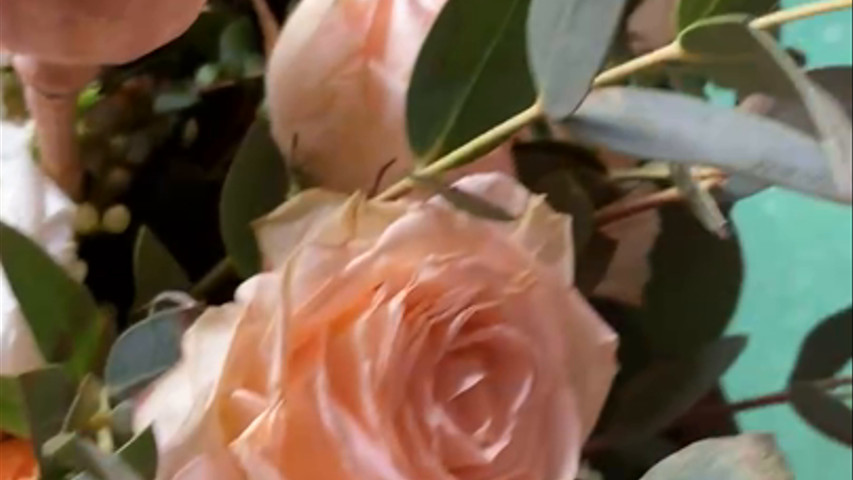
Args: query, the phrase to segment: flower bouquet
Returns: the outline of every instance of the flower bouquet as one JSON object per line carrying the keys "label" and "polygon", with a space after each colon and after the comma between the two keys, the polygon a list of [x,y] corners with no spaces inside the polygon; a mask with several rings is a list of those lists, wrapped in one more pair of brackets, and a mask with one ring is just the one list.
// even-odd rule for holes
{"label": "flower bouquet", "polygon": [[[307,0],[297,3],[275,0],[1,0],[0,7],[3,94],[0,250],[0,480],[557,480],[794,479],[794,475],[770,432],[741,432],[736,413],[790,403],[804,421],[835,442],[853,443],[846,364],[851,360],[851,309],[822,320],[804,340],[788,384],[755,399],[728,399],[719,381],[749,346],[748,337],[727,334],[742,288],[745,263],[730,211],[737,202],[774,185],[849,206],[853,147],[849,65],[808,69],[802,53],[780,46],[778,30],[790,22],[851,8],[851,0],[826,0],[786,9],[769,0]],[[711,94],[710,85],[730,92],[730,104]]]}

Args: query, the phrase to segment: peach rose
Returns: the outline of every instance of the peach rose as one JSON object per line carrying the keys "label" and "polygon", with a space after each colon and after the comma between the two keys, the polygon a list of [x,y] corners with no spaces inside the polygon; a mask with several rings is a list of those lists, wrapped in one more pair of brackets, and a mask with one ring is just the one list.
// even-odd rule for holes
{"label": "peach rose", "polygon": [[9,438],[0,438],[0,480],[33,480],[37,478],[38,469],[31,444],[27,441]]}
{"label": "peach rose", "polygon": [[160,479],[345,480],[493,480],[498,479],[565,480],[575,478],[582,446],[594,426],[617,369],[615,357],[617,338],[573,287],[572,220],[551,210],[542,197],[531,195],[510,178],[496,173],[466,177],[457,187],[494,201],[519,219],[504,224],[472,217],[435,198],[425,202],[380,202],[315,190],[301,194],[256,224],[259,243],[271,272],[252,279],[239,289],[236,303],[208,311],[187,334],[183,362],[156,385],[137,411],[137,427],[153,424],[162,451]]}
{"label": "peach rose", "polygon": [[[384,175],[382,185],[387,186],[408,173],[415,164],[415,156],[410,149],[407,135],[405,114],[407,89],[420,48],[446,0],[304,0],[299,4],[280,35],[270,61],[267,76],[267,88],[273,136],[290,161],[320,186],[337,191],[370,190],[385,165],[394,160],[393,164]],[[503,149],[477,165],[476,171],[499,170],[511,172],[509,149]],[[295,152],[290,148],[298,135],[298,144]]]}

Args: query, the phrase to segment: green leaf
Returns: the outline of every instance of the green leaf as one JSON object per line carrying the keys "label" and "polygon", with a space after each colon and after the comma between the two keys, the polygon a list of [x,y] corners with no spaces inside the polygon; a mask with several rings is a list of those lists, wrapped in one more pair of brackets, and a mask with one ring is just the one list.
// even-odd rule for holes
{"label": "green leaf", "polygon": [[576,141],[605,146],[614,151],[642,158],[651,158],[673,162],[709,165],[742,173],[746,176],[790,187],[804,192],[837,200],[850,201],[850,196],[837,188],[831,170],[827,167],[824,153],[819,144],[807,135],[777,122],[743,112],[709,104],[689,96],[649,89],[613,87],[594,91],[575,115],[563,122]]}
{"label": "green leaf", "polygon": [[452,205],[460,210],[464,211],[476,217],[497,221],[506,222],[516,220],[513,216],[500,207],[478,196],[466,192],[457,188],[450,186],[435,178],[423,176],[411,176],[412,180],[438,194]]}
{"label": "green leaf", "polygon": [[49,362],[65,362],[71,371],[81,378],[96,364],[103,332],[103,320],[94,300],[85,287],[76,281],[45,252],[36,243],[4,223],[0,222],[0,260],[5,270],[9,283],[42,353]]}
{"label": "green leaf", "polygon": [[641,480],[794,480],[794,475],[788,467],[785,459],[771,435],[747,434],[736,437],[705,440],[694,444],[668,458],[649,471]]}
{"label": "green leaf", "polygon": [[802,345],[794,370],[791,376],[791,382],[825,380],[837,374],[853,357],[853,306],[848,308],[829,317],[816,326],[809,334]]}
{"label": "green leaf", "polygon": [[111,455],[101,450],[91,441],[70,432],[57,435],[46,442],[42,450],[44,455],[69,468],[84,470],[97,480],[145,480],[140,475],[117,455]]}
{"label": "green leaf", "polygon": [[848,308],[829,317],[816,326],[808,335],[800,351],[795,368],[791,376],[791,402],[796,412],[808,423],[829,437],[848,445],[853,445],[853,412],[841,401],[820,388],[815,382],[831,378],[843,369],[853,357],[853,306]]}
{"label": "green leaf", "polygon": [[450,0],[439,15],[426,40],[417,60],[407,96],[407,125],[410,144],[422,162],[428,163],[464,144],[531,105],[535,98],[525,50],[525,21],[530,0]]}
{"label": "green leaf", "polygon": [[[808,72],[809,79],[835,98],[838,103],[844,110],[848,118],[853,117],[853,77],[853,69],[849,67],[829,67],[821,69],[813,70]],[[810,114],[799,101],[784,101],[763,95],[762,100],[770,103],[765,115],[805,132],[814,133],[814,127]]]}
{"label": "green leaf", "polygon": [[546,110],[551,118],[562,119],[568,117],[579,106],[589,90],[594,78],[602,67],[620,22],[627,0],[532,0],[527,26],[528,52],[536,82]]}
{"label": "green leaf", "polygon": [[171,290],[186,291],[190,289],[192,285],[185,271],[173,256],[148,227],[144,226],[139,230],[136,240],[134,251],[134,272],[136,291],[135,308],[141,308],[162,292]]}
{"label": "green leaf", "polygon": [[834,397],[814,384],[794,384],[791,388],[791,404],[798,415],[810,425],[830,438],[849,446],[853,446],[853,411],[842,401]]}
{"label": "green leaf", "polygon": [[25,404],[22,392],[17,378],[2,376],[0,379],[0,432],[5,432],[21,438],[27,438],[29,435],[29,426],[27,421]]}
{"label": "green leaf", "polygon": [[661,231],[649,258],[652,274],[644,289],[639,321],[645,333],[647,343],[654,352],[676,355],[687,354],[720,337],[730,323],[739,302],[744,272],[742,253],[737,239],[721,239],[710,233],[699,224],[687,209],[679,204],[660,209]]}
{"label": "green leaf", "polygon": [[679,4],[678,13],[678,18],[679,30],[683,30],[696,22],[706,18],[727,14],[740,13],[754,15],[760,15],[768,13],[774,10],[779,4],[779,0],[681,0]]}
{"label": "green leaf", "polygon": [[98,379],[90,374],[83,379],[78,388],[76,396],[64,420],[62,430],[63,432],[84,431],[89,430],[89,422],[101,409],[103,385]]}
{"label": "green leaf", "polygon": [[742,336],[724,338],[703,348],[690,357],[656,362],[632,378],[618,393],[615,399],[614,410],[605,427],[604,434],[613,444],[629,444],[650,437],[669,426],[685,414],[713,389],[746,348],[747,338]]}
{"label": "green leaf", "polygon": [[744,95],[757,92],[766,93],[782,101],[801,104],[806,110],[826,156],[826,163],[841,197],[849,201],[853,187],[853,125],[844,110],[831,95],[809,79],[787,52],[768,33],[749,27],[749,17],[741,15],[728,15],[698,22],[682,33],[679,40],[682,46],[688,53],[713,60],[700,68],[713,80],[723,86],[736,89]]}
{"label": "green leaf", "polygon": [[151,317],[136,324],[122,334],[115,343],[110,351],[105,370],[105,382],[113,398],[124,399],[151,383],[177,363],[181,357],[181,340],[183,332],[184,314],[180,308],[156,313]]}
{"label": "green leaf", "polygon": [[31,440],[34,446],[42,478],[51,479],[65,472],[56,465],[46,459],[41,453],[40,446],[61,432],[66,415],[74,400],[76,392],[76,386],[63,367],[53,366],[43,369],[25,373],[18,378],[21,394],[26,411],[26,416],[29,427]]}
{"label": "green leaf", "polygon": [[145,480],[154,480],[156,476],[158,464],[158,452],[153,430],[150,426],[140,433],[119,449],[117,454],[127,465],[135,470]]}
{"label": "green leaf", "polygon": [[243,141],[233,162],[223,187],[220,203],[220,229],[228,255],[241,275],[247,279],[261,270],[261,258],[251,224],[255,220],[268,213],[285,201],[287,195],[288,179],[285,161],[272,138],[268,121],[259,117],[250,128]]}

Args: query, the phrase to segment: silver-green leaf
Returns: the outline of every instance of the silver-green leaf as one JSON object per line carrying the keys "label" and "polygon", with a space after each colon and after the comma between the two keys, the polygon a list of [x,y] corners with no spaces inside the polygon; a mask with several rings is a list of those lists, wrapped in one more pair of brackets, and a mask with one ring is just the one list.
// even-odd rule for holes
{"label": "silver-green leaf", "polygon": [[851,202],[851,196],[837,188],[833,173],[828,167],[823,150],[816,141],[803,133],[774,121],[747,113],[709,104],[689,96],[644,88],[613,87],[592,92],[577,113],[563,122],[574,139],[586,143],[605,146],[614,151],[644,158],[709,165],[837,201]]}
{"label": "silver-green leaf", "polygon": [[527,26],[528,52],[535,80],[546,110],[552,118],[561,119],[570,115],[581,103],[588,92],[595,77],[601,68],[609,51],[627,1],[623,0],[532,0]]}

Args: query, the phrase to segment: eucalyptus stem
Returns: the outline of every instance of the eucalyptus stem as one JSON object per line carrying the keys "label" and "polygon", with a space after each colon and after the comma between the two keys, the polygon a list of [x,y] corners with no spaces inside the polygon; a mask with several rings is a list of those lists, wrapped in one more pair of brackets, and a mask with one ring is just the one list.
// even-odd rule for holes
{"label": "eucalyptus stem", "polygon": [[[540,98],[530,107],[427,166],[413,172],[413,176],[431,176],[445,172],[467,163],[470,159],[488,152],[492,150],[530,123],[541,118],[545,111]],[[593,80],[592,87],[599,87],[620,81],[632,75],[666,62],[691,59],[691,55],[685,52],[677,40],[659,49],[602,72]],[[824,2],[806,5],[772,13],[755,19],[750,25],[757,29],[770,29],[789,22],[853,7],[853,0],[833,0]],[[390,200],[405,194],[414,186],[410,178],[405,178],[388,188],[376,198],[383,200]]]}
{"label": "eucalyptus stem", "polygon": [[846,9],[853,7],[853,0],[835,0],[809,4],[798,7],[775,12],[758,18],[751,22],[750,27],[757,29],[771,29],[785,24],[794,21]]}
{"label": "eucalyptus stem", "polygon": [[[656,209],[669,204],[685,201],[685,193],[677,187],[673,187],[637,199],[629,202],[606,206],[596,212],[595,219],[599,227],[606,226],[647,211]],[[707,191],[714,189],[724,184],[727,178],[723,175],[706,178],[697,182],[700,189]]]}
{"label": "eucalyptus stem", "polygon": [[234,267],[230,257],[226,257],[214,266],[189,292],[193,298],[203,298],[219,286],[225,281],[231,278],[234,273]]}
{"label": "eucalyptus stem", "polygon": [[[784,405],[790,403],[792,399],[792,394],[790,390],[761,396],[718,407],[714,406],[699,409],[694,412],[696,416],[727,415],[780,405]],[[814,382],[812,385],[823,391],[831,392],[847,386],[853,385],[853,377],[847,376],[822,381]]]}

